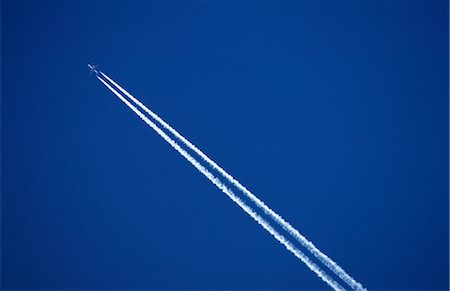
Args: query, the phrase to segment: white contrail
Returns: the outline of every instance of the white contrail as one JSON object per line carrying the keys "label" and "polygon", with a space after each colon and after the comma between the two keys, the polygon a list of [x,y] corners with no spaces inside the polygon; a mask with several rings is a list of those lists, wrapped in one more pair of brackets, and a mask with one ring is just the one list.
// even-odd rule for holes
{"label": "white contrail", "polygon": [[280,225],[284,229],[296,239],[309,251],[327,267],[346,283],[354,290],[366,290],[363,286],[353,278],[341,267],[324,253],[320,251],[317,247],[289,223],[286,221],[238,181],[212,160],[198,148],[179,133],[155,113],[147,107],[104,73],[100,72],[101,75],[110,82],[124,94],[154,119],[159,122],[162,126],[168,130],[188,147],[196,153],[206,162],[215,169],[240,190],[248,197],[260,208]]}
{"label": "white contrail", "polygon": [[135,113],[137,115],[148,125],[154,130],[179,153],[195,167],[200,172],[205,176],[216,186],[223,192],[233,201],[239,206],[267,231],[273,236],[299,259],[306,264],[308,268],[319,276],[326,283],[335,290],[345,290],[335,281],[303,253],[294,246],[281,235],[275,229],[229,189],[216,177],[210,172],[186,151],[165,133],[155,124],[150,120],[124,97],[101,78],[97,76],[98,79]]}

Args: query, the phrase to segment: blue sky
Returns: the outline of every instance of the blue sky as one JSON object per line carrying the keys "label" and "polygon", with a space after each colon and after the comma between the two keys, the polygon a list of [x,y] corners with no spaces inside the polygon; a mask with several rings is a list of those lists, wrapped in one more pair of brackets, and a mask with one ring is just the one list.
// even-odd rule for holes
{"label": "blue sky", "polygon": [[279,213],[369,289],[449,289],[448,173],[448,1],[299,1],[53,1],[1,1],[1,148],[2,152],[1,203],[1,288],[9,289],[326,289],[325,285],[167,145],[94,78],[88,75],[87,62],[96,64],[186,136]]}

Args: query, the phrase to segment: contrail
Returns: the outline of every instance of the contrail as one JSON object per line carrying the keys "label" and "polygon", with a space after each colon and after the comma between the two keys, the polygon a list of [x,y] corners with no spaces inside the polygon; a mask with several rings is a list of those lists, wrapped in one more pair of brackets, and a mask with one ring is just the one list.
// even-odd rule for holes
{"label": "contrail", "polygon": [[100,71],[99,73],[148,114],[181,141],[189,148],[199,155],[202,159],[215,169],[225,178],[229,181],[241,191],[269,216],[273,219],[285,230],[304,246],[309,251],[327,267],[353,289],[359,291],[366,290],[362,285],[353,278],[341,267],[324,253],[320,251],[317,247],[289,223],[269,207],[261,200],[251,192],[237,180],[222,168],[182,135],[156,114],[104,73]]}
{"label": "contrail", "polygon": [[181,148],[179,144],[162,131],[157,125],[150,120],[124,97],[100,77],[97,74],[97,78],[124,103],[149,126],[154,130],[168,143],[197,169],[201,173],[205,176],[218,188],[240,207],[268,232],[273,236],[299,259],[306,264],[309,269],[315,273],[326,283],[335,290],[346,290],[335,281],[318,266],[313,262],[303,253],[294,246],[279,233],[266,221],[238,197],[217,178],[202,165],[185,150]]}

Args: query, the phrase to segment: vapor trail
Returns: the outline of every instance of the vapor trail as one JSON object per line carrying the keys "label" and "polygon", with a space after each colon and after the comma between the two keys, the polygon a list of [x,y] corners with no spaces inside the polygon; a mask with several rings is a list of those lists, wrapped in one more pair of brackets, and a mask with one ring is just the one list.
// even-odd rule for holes
{"label": "vapor trail", "polygon": [[345,290],[318,266],[313,262],[303,253],[294,246],[279,233],[266,221],[260,216],[243,201],[238,197],[217,178],[202,165],[185,150],[181,148],[179,144],[171,138],[165,133],[154,123],[127,100],[123,96],[97,75],[97,78],[124,103],[149,126],[154,130],[168,143],[197,169],[201,173],[205,176],[218,188],[240,207],[268,232],[305,264],[306,264],[309,269],[315,273],[326,283],[335,290]]}
{"label": "vapor trail", "polygon": [[353,278],[341,267],[324,253],[320,251],[317,247],[289,223],[269,207],[261,200],[251,192],[237,180],[212,160],[198,148],[179,133],[172,127],[155,113],[128,92],[108,76],[102,72],[98,72],[130,99],[176,137],[197,154],[212,167],[217,170],[220,174],[241,191],[269,216],[274,220],[285,230],[304,246],[309,251],[327,267],[353,289],[358,291],[362,290],[366,290],[362,285]]}

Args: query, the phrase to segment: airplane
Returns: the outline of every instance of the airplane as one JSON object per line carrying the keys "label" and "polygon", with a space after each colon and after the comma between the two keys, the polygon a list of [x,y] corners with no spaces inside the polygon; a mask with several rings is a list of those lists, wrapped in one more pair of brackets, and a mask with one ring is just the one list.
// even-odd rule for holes
{"label": "airplane", "polygon": [[94,71],[97,76],[99,73],[98,69],[98,65],[94,65],[88,64],[88,66],[90,70],[90,74],[91,76]]}

